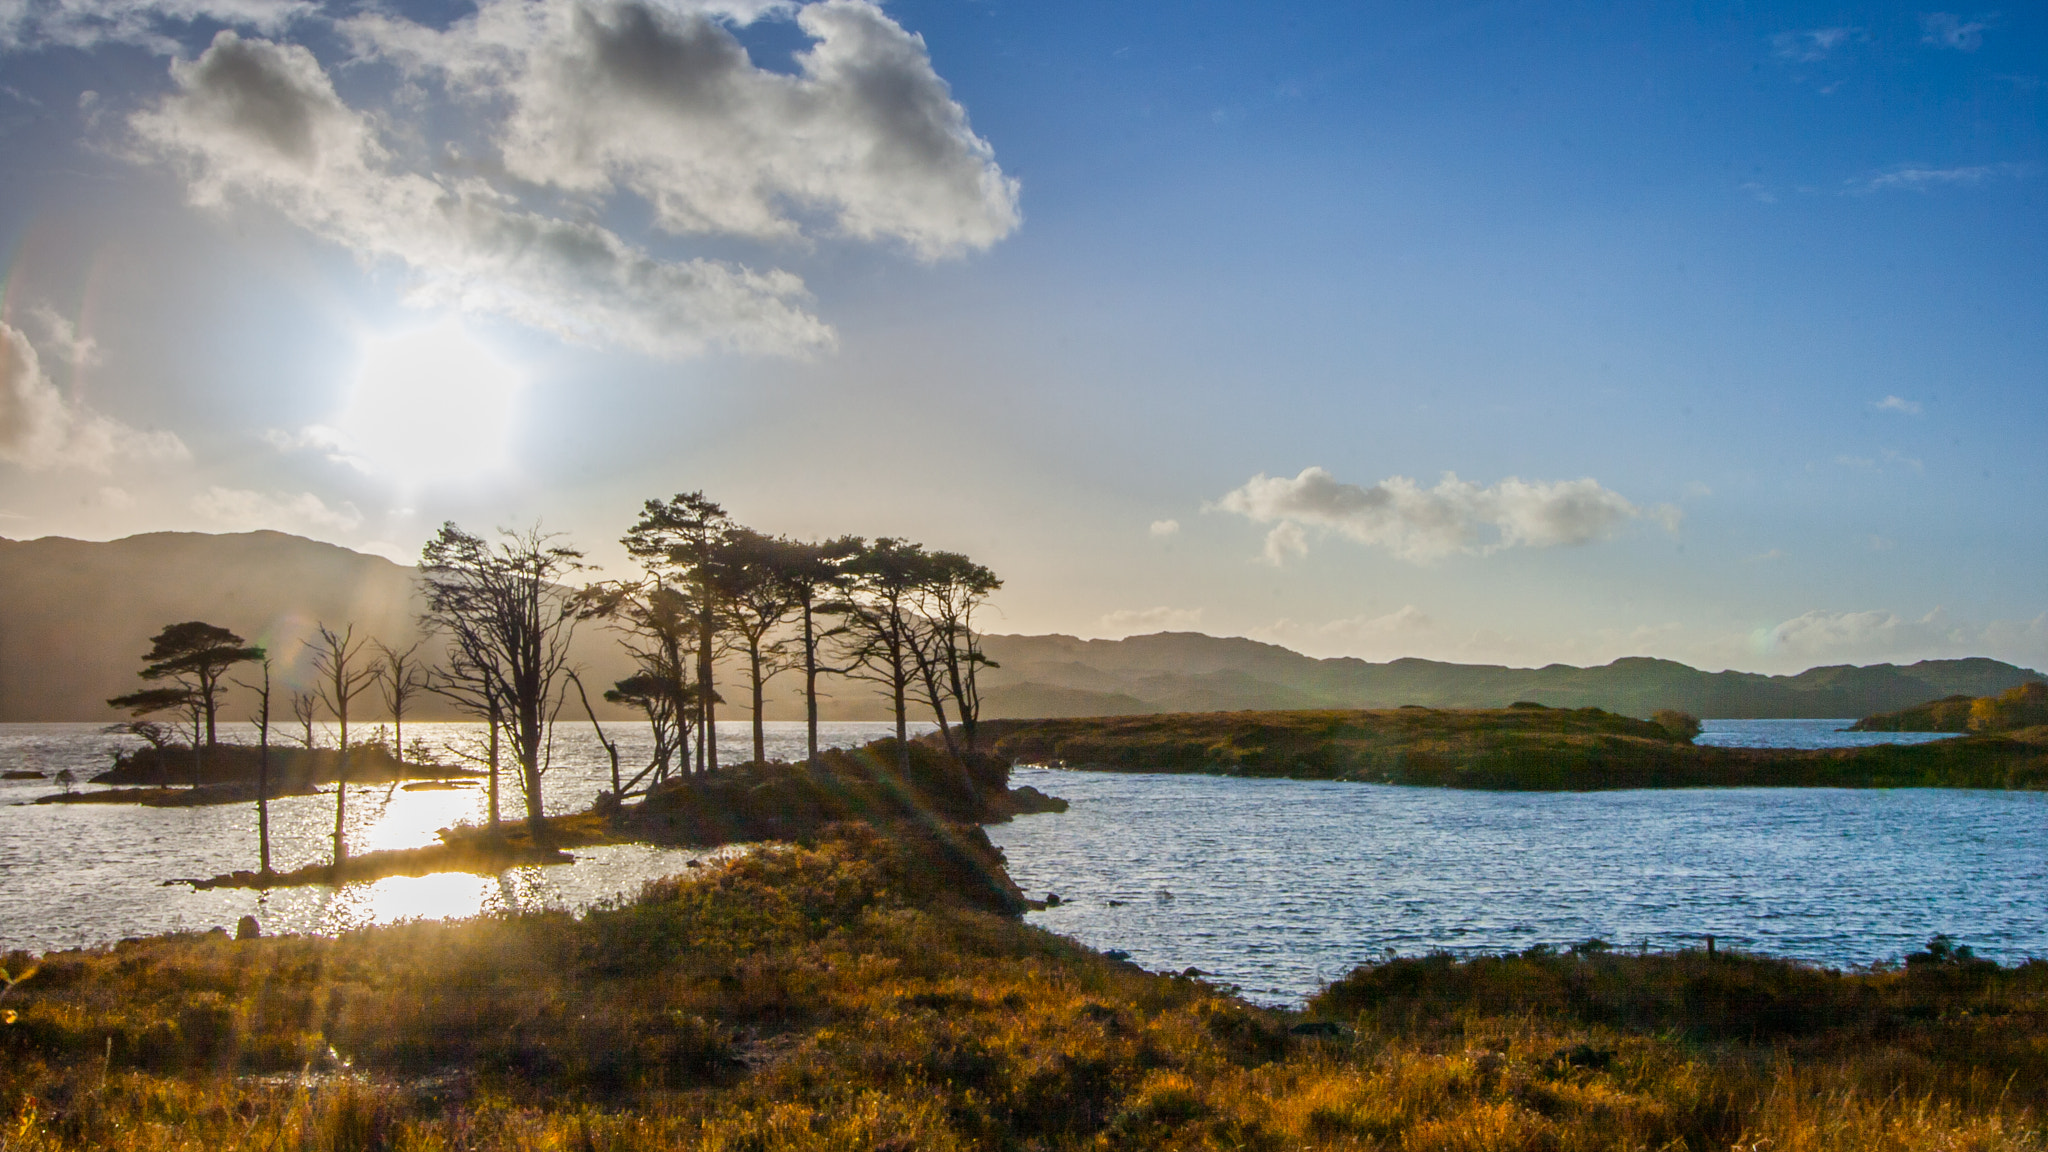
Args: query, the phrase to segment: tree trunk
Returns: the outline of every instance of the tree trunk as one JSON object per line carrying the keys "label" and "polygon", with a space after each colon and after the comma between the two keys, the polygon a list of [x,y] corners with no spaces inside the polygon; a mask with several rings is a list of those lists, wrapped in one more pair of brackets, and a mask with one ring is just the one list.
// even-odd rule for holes
{"label": "tree trunk", "polygon": [[715,625],[709,603],[709,587],[704,589],[705,602],[700,619],[699,671],[703,724],[703,753],[700,762],[706,775],[715,773],[718,767],[717,735],[716,730],[713,647],[715,640]]}
{"label": "tree trunk", "polygon": [[753,760],[758,764],[766,762],[764,721],[762,716],[763,702],[763,682],[759,639],[752,639],[749,645],[752,699],[752,713]]}
{"label": "tree trunk", "polygon": [[489,712],[488,760],[489,774],[488,825],[493,836],[498,835],[500,830],[500,738],[501,712],[493,695]]}
{"label": "tree trunk", "polygon": [[811,599],[806,597],[803,602],[803,615],[805,666],[805,687],[808,763],[814,771],[819,765],[818,728],[816,639]]}
{"label": "tree trunk", "polygon": [[348,721],[345,695],[342,704],[337,713],[339,728],[339,745],[337,763],[335,821],[333,833],[333,863],[337,868],[347,860],[347,851],[345,833],[345,819],[348,758]]}

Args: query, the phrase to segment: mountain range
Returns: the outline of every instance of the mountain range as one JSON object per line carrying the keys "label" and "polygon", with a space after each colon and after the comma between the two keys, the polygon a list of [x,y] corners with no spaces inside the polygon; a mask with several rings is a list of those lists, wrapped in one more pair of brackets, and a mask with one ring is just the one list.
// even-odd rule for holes
{"label": "mountain range", "polygon": [[[1119,640],[1085,640],[1063,635],[989,635],[984,649],[999,665],[983,674],[988,717],[1051,717],[1261,709],[1503,706],[1525,700],[1557,707],[1596,706],[1637,717],[1668,707],[1711,718],[1858,717],[1956,694],[1987,696],[2042,677],[2038,672],[1983,658],[1815,668],[1794,676],[1702,671],[1668,660],[1633,657],[1590,669],[1557,664],[1532,669],[1401,659],[1379,664],[1351,658],[1315,659],[1272,644],[1192,633],[1162,633]],[[164,532],[99,543],[52,537],[26,541],[0,540],[0,722],[116,720],[105,699],[132,690],[149,638],[166,624],[195,618],[226,626],[284,656],[319,623],[356,625],[358,632],[400,647],[417,639],[418,600],[412,569],[386,559],[273,531],[218,535]],[[600,627],[584,628],[573,651],[592,687],[626,676],[631,669],[612,636]],[[884,719],[887,711],[870,684],[838,680],[820,710],[829,719]],[[801,718],[794,676],[777,680],[765,712],[771,720]],[[725,673],[725,695],[739,700],[737,669]],[[305,679],[287,660],[281,679]],[[724,716],[744,719],[745,710],[728,706]],[[418,718],[439,715],[430,700]]]}

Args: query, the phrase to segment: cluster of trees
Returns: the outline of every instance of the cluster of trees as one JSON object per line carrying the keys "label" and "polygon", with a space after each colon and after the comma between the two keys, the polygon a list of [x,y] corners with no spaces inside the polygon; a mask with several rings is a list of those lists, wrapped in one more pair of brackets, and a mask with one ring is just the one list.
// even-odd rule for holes
{"label": "cluster of trees", "polygon": [[835,673],[875,683],[891,704],[902,765],[907,767],[907,727],[912,709],[929,709],[954,757],[975,747],[981,706],[977,672],[991,663],[981,651],[973,617],[1002,583],[990,570],[965,556],[894,538],[803,541],[765,535],[740,524],[698,491],[648,502],[622,542],[647,572],[644,579],[595,585],[583,592],[584,614],[617,630],[638,671],[605,691],[606,699],[636,708],[651,726],[654,755],[631,781],[614,781],[621,795],[644,778],[717,771],[719,753],[712,733],[721,696],[716,675],[722,658],[738,658],[753,719],[753,759],[766,759],[762,720],[765,686],[777,676],[796,672],[802,676],[809,760],[818,761],[819,676]]}
{"label": "cluster of trees", "polygon": [[[486,748],[463,754],[490,767],[489,820],[498,826],[500,750],[508,748],[534,838],[544,839],[543,784],[551,756],[550,732],[573,688],[612,759],[611,804],[651,784],[719,771],[716,724],[721,664],[739,663],[752,708],[754,760],[766,759],[762,714],[765,685],[784,673],[802,674],[810,762],[817,764],[820,676],[836,674],[870,682],[891,701],[902,771],[908,771],[907,727],[913,709],[929,709],[956,761],[975,748],[981,707],[977,672],[991,664],[981,651],[973,618],[1002,581],[968,557],[893,538],[844,537],[818,542],[771,537],[742,525],[699,491],[647,502],[622,542],[646,572],[642,579],[576,584],[584,554],[537,528],[485,538],[447,522],[423,548],[419,568],[423,632],[444,655],[429,665],[417,644],[401,651],[323,623],[307,642],[312,686],[289,694],[288,705],[309,749],[322,711],[338,724],[340,748],[333,837],[335,862],[344,860],[349,721],[359,698],[376,689],[403,749],[403,717],[421,693],[431,693],[486,724]],[[196,787],[206,751],[218,746],[215,720],[227,683],[256,693],[260,756],[258,801],[264,872],[269,872],[266,801],[272,694],[271,656],[225,628],[196,621],[169,626],[153,640],[141,676],[154,686],[108,701],[140,717],[169,711],[189,724]],[[627,779],[569,654],[572,636],[583,623],[613,630],[636,668],[602,692],[603,698],[642,715],[653,735],[650,761]],[[231,668],[259,664],[262,675],[247,682],[230,678]],[[161,744],[152,721],[130,726]]]}

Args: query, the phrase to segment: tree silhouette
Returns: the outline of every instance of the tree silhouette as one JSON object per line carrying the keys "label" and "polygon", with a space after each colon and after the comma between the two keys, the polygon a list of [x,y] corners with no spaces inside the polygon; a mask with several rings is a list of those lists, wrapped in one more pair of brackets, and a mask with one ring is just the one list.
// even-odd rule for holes
{"label": "tree silhouette", "polygon": [[246,645],[245,640],[228,629],[198,621],[170,624],[151,639],[152,649],[141,658],[148,662],[138,675],[147,681],[170,681],[167,687],[143,690],[108,700],[110,706],[127,709],[136,717],[166,710],[188,711],[193,731],[194,788],[200,785],[203,766],[202,739],[205,748],[217,747],[216,718],[224,673],[235,664],[264,657],[263,649]]}
{"label": "tree silhouette", "polygon": [[536,528],[517,532],[503,529],[495,546],[448,521],[423,548],[419,572],[426,603],[421,625],[428,633],[446,636],[450,647],[451,678],[480,688],[485,706],[495,710],[511,738],[526,802],[529,827],[536,845],[546,839],[541,779],[547,767],[544,750],[557,681],[567,667],[569,644],[584,608],[581,596],[563,585],[562,579],[581,569],[581,552],[552,542],[557,538]]}
{"label": "tree silhouette", "polygon": [[706,773],[717,769],[715,662],[723,597],[718,581],[717,558],[737,527],[722,507],[699,492],[677,494],[668,501],[646,500],[641,516],[621,540],[628,551],[646,567],[686,590],[695,612],[697,677],[695,703],[700,751],[699,762]]}
{"label": "tree silhouette", "polygon": [[825,667],[819,660],[824,644],[844,634],[844,624],[825,625],[825,619],[843,616],[847,606],[845,598],[851,577],[846,566],[865,549],[865,541],[852,535],[820,543],[785,541],[774,561],[774,573],[792,603],[799,627],[797,660],[804,672],[808,761],[814,769],[819,764],[817,679],[821,672],[841,673],[845,669]]}
{"label": "tree silhouette", "polygon": [[953,701],[967,752],[975,749],[980,708],[978,670],[996,666],[980,650],[972,615],[1003,582],[987,568],[956,552],[930,553],[915,599],[922,626],[914,631],[913,652],[924,689],[924,698],[933,708],[949,751],[957,756],[960,751],[947,724],[945,700]]}
{"label": "tree silhouette", "polygon": [[379,657],[375,667],[380,695],[393,720],[393,748],[402,763],[404,744],[402,732],[403,717],[411,700],[427,687],[425,669],[416,655],[424,642],[420,641],[400,652],[380,642],[374,643]]}
{"label": "tree silhouette", "polygon": [[271,724],[272,678],[272,663],[266,656],[261,663],[261,685],[235,680],[238,685],[258,694],[258,711],[253,720],[258,725],[259,749],[257,792],[260,875],[267,878],[272,875],[267,801],[270,762],[269,735]]}
{"label": "tree silhouette", "polygon": [[930,560],[921,545],[893,538],[879,538],[847,563],[846,570],[852,579],[852,595],[846,604],[846,651],[850,659],[847,675],[879,684],[891,701],[898,745],[899,770],[907,775],[910,767],[907,737],[907,708],[917,671],[915,598],[926,578]]}
{"label": "tree silhouette", "polygon": [[[162,727],[138,718],[161,712],[184,712],[191,725],[191,747],[194,757],[193,787],[200,785],[202,745],[199,738],[202,711],[196,691],[188,686],[146,689],[107,700],[111,707],[127,709],[136,720],[127,725],[130,731],[149,739],[157,758],[160,785],[168,788],[168,760],[165,754],[169,746],[168,733]],[[154,739],[146,734],[152,729],[156,730]]]}
{"label": "tree silhouette", "polygon": [[765,684],[776,675],[799,666],[783,644],[769,639],[796,607],[789,585],[779,577],[783,556],[791,545],[742,527],[732,531],[715,559],[716,579],[724,604],[724,616],[746,658],[751,694],[753,755],[754,762],[766,762],[763,710]]}
{"label": "tree silhouette", "polygon": [[601,619],[621,635],[621,643],[637,665],[636,674],[618,682],[604,693],[605,700],[639,709],[650,723],[653,740],[648,766],[623,786],[627,791],[651,773],[657,784],[668,777],[672,761],[680,755],[682,774],[689,775],[689,738],[700,710],[690,678],[698,632],[698,616],[692,603],[677,589],[656,577],[642,582],[617,582],[591,586],[582,595],[584,616]]}
{"label": "tree silhouette", "polygon": [[371,641],[354,638],[352,622],[338,633],[323,623],[318,625],[313,648],[312,666],[319,678],[317,691],[321,701],[337,719],[339,744],[336,775],[333,862],[337,867],[347,859],[345,819],[349,753],[348,729],[350,708],[354,699],[370,689],[376,682],[376,667],[367,661],[365,650]]}

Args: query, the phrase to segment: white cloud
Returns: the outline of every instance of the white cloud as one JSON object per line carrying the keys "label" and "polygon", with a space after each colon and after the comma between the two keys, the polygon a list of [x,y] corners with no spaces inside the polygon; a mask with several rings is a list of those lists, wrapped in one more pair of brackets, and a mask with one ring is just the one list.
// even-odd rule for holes
{"label": "white cloud", "polygon": [[132,508],[137,502],[136,497],[123,488],[116,486],[103,486],[98,489],[96,501],[100,506],[118,510]]}
{"label": "white cloud", "polygon": [[1874,175],[1847,181],[1847,190],[1857,195],[1890,190],[1925,192],[1944,187],[1975,187],[1997,178],[2017,178],[2025,175],[2027,170],[2021,165],[2010,163],[1936,168],[1915,164],[1903,164]]}
{"label": "white cloud", "polygon": [[44,344],[53,350],[56,356],[75,367],[93,367],[103,363],[104,357],[96,341],[84,334],[67,318],[48,305],[39,305],[30,312],[44,330]]}
{"label": "white cloud", "polygon": [[1149,528],[1149,534],[1156,538],[1166,538],[1176,535],[1181,529],[1180,523],[1174,519],[1153,520]]}
{"label": "white cloud", "polygon": [[0,0],[0,49],[15,50],[46,47],[90,48],[103,43],[135,44],[162,55],[175,55],[179,46],[172,32],[204,22],[274,34],[319,8],[312,0]]}
{"label": "white cloud", "polygon": [[1815,62],[1826,58],[1837,48],[1859,34],[1859,29],[1843,26],[1832,26],[1819,28],[1781,32],[1771,37],[1771,43],[1777,55],[1784,59],[1800,62]]}
{"label": "white cloud", "polygon": [[1870,550],[1879,552],[1895,550],[1897,546],[1896,540],[1877,534],[1873,534],[1868,537],[1868,545]]}
{"label": "white cloud", "polygon": [[36,350],[21,331],[0,322],[0,459],[30,470],[74,467],[102,473],[117,462],[182,460],[190,456],[184,444],[172,432],[143,432],[98,413],[82,402],[65,396],[44,371]]}
{"label": "white cloud", "polygon": [[1112,638],[1163,631],[1184,631],[1198,629],[1203,615],[1203,609],[1182,609],[1162,606],[1143,609],[1120,609],[1103,616],[1098,623],[1104,635]]}
{"label": "white cloud", "polygon": [[350,531],[362,524],[362,517],[353,504],[345,502],[332,507],[312,492],[267,494],[251,490],[213,486],[193,500],[194,509],[208,518],[236,530],[272,529],[297,532],[314,531]]}
{"label": "white cloud", "polygon": [[1791,655],[1807,661],[1878,660],[1894,656],[1956,651],[1969,647],[1972,631],[1953,622],[1944,609],[1938,607],[1919,620],[1905,619],[1893,613],[1879,611],[1845,612],[1810,611],[1754,634],[1754,644],[1768,653]]}
{"label": "white cloud", "polygon": [[479,179],[442,180],[400,170],[379,141],[371,119],[346,105],[308,49],[222,32],[198,59],[171,65],[178,91],[130,121],[146,152],[179,166],[194,202],[210,206],[241,199],[270,206],[303,228],[369,259],[396,259],[416,274],[415,301],[499,316],[578,340],[607,340],[654,355],[680,357],[717,345],[743,351],[803,353],[830,345],[831,331],[803,308],[804,287],[795,275],[706,260],[662,261],[595,224],[557,219],[523,209]]}
{"label": "white cloud", "polygon": [[1923,37],[1922,43],[1965,52],[1975,51],[1982,45],[1982,33],[1989,27],[1986,20],[1966,20],[1952,13],[1938,12],[1922,16]]}
{"label": "white cloud", "polygon": [[1873,404],[1874,408],[1880,411],[1893,412],[1906,415],[1919,415],[1923,412],[1922,405],[1917,402],[1905,399],[1895,395],[1888,395],[1883,399]]}
{"label": "white cloud", "polygon": [[1608,536],[1631,519],[1648,518],[1675,529],[1682,514],[1672,506],[1643,509],[1591,479],[1531,483],[1512,477],[1484,487],[1448,474],[1433,488],[1424,488],[1411,478],[1395,476],[1368,487],[1339,482],[1322,467],[1309,467],[1293,478],[1256,476],[1212,506],[1274,527],[1266,539],[1265,558],[1277,564],[1308,551],[1307,528],[1313,527],[1386,549],[1399,558],[1422,563],[1456,553],[1485,554],[1516,546],[1538,548],[1585,543]]}
{"label": "white cloud", "polygon": [[1424,612],[1411,604],[1392,612],[1378,616],[1362,615],[1330,621],[1315,630],[1322,635],[1340,638],[1369,641],[1404,638],[1431,632],[1435,626],[1434,621]]}
{"label": "white cloud", "polygon": [[1801,666],[1821,663],[1898,661],[1987,655],[2017,662],[2038,664],[2048,659],[2048,613],[2026,620],[1998,620],[1983,624],[1956,618],[1939,606],[1917,619],[1886,611],[1833,612],[1816,609],[1750,635],[1751,652],[1785,658]]}
{"label": "white cloud", "polygon": [[1018,227],[1017,181],[1005,176],[932,65],[923,42],[866,0],[826,0],[793,8],[795,22],[811,44],[795,56],[796,75],[758,68],[715,10],[638,0],[484,0],[475,13],[438,32],[387,14],[364,15],[346,24],[362,51],[389,59],[417,76],[437,75],[481,106],[502,103],[510,110],[496,138],[508,171],[519,178],[579,195],[598,196],[623,188],[646,200],[663,230],[787,240],[801,238],[807,221],[822,221],[826,232],[866,241],[899,240],[921,259],[932,260],[987,248]]}

